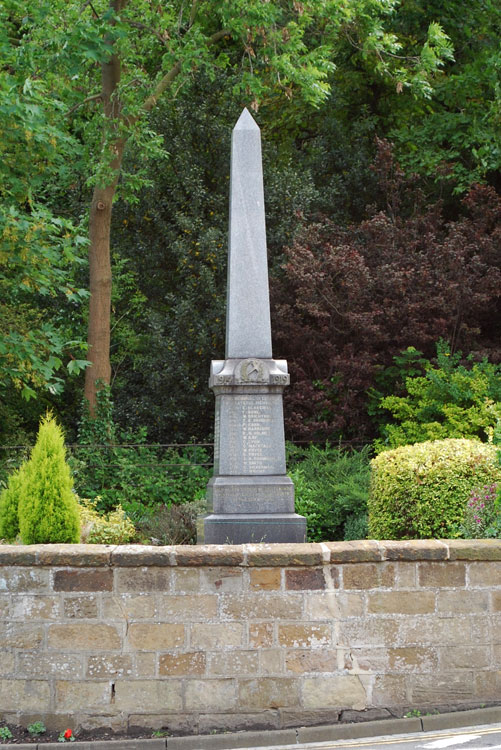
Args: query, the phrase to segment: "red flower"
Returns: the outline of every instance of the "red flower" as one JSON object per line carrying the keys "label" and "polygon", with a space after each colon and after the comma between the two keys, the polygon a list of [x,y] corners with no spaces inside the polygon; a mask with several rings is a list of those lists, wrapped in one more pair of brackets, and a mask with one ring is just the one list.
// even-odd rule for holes
{"label": "red flower", "polygon": [[64,738],[66,739],[70,739],[72,736],[72,731],[71,729],[67,729],[64,733]]}

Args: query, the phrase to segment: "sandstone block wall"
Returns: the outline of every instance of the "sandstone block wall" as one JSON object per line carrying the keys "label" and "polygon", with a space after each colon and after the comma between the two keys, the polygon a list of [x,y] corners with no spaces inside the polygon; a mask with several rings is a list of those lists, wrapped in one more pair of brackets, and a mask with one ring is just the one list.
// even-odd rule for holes
{"label": "sandstone block wall", "polygon": [[499,701],[501,694],[501,541],[450,541],[380,542],[373,541],[323,544],[184,547],[116,547],[85,545],[0,546],[0,720],[25,724],[41,718],[50,727],[166,728],[176,733],[244,728],[280,728],[355,718],[358,711],[381,716],[387,708],[400,713],[414,706],[473,705]]}

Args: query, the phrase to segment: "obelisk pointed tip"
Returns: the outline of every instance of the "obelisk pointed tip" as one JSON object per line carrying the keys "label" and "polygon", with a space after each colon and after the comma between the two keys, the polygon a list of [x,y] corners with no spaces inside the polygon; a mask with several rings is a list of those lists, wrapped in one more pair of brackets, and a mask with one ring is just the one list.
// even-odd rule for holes
{"label": "obelisk pointed tip", "polygon": [[259,130],[259,127],[246,107],[244,108],[233,130]]}

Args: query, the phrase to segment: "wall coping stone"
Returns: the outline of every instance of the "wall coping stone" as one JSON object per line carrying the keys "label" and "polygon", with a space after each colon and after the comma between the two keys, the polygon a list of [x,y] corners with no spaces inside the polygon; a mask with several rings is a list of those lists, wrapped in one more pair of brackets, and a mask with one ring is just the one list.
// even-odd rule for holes
{"label": "wall coping stone", "polygon": [[434,540],[384,541],[368,540],[344,542],[289,544],[210,545],[200,546],[190,545],[170,546],[63,544],[33,545],[0,545],[0,566],[127,567],[141,567],[145,566],[168,567],[181,566],[186,567],[221,566],[244,567],[307,567],[332,564],[364,562],[411,561],[501,560],[501,540],[491,539],[472,540],[459,539],[455,540]]}

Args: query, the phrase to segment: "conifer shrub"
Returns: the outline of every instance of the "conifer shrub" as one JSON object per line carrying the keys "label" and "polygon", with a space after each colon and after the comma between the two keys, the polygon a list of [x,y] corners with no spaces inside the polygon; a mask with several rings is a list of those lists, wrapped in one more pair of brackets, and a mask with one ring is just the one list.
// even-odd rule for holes
{"label": "conifer shrub", "polygon": [[7,485],[0,494],[0,539],[11,540],[15,539],[19,532],[18,507],[20,493],[20,489],[23,479],[23,474],[24,468],[22,467],[9,475]]}
{"label": "conifer shrub", "polygon": [[473,489],[501,480],[501,467],[497,463],[496,446],[469,439],[454,439],[450,438],[407,445],[383,452],[371,461],[371,476],[368,506],[370,538],[385,539],[451,538],[459,535],[459,527],[463,519],[465,506]]}
{"label": "conifer shrub", "polygon": [[73,484],[69,466],[66,462],[64,440],[62,430],[49,413],[41,422],[37,439],[30,458],[24,466],[21,481],[18,488],[19,498],[18,510],[20,534],[24,544],[47,543],[78,543],[80,536],[80,525],[77,498],[73,491]]}

